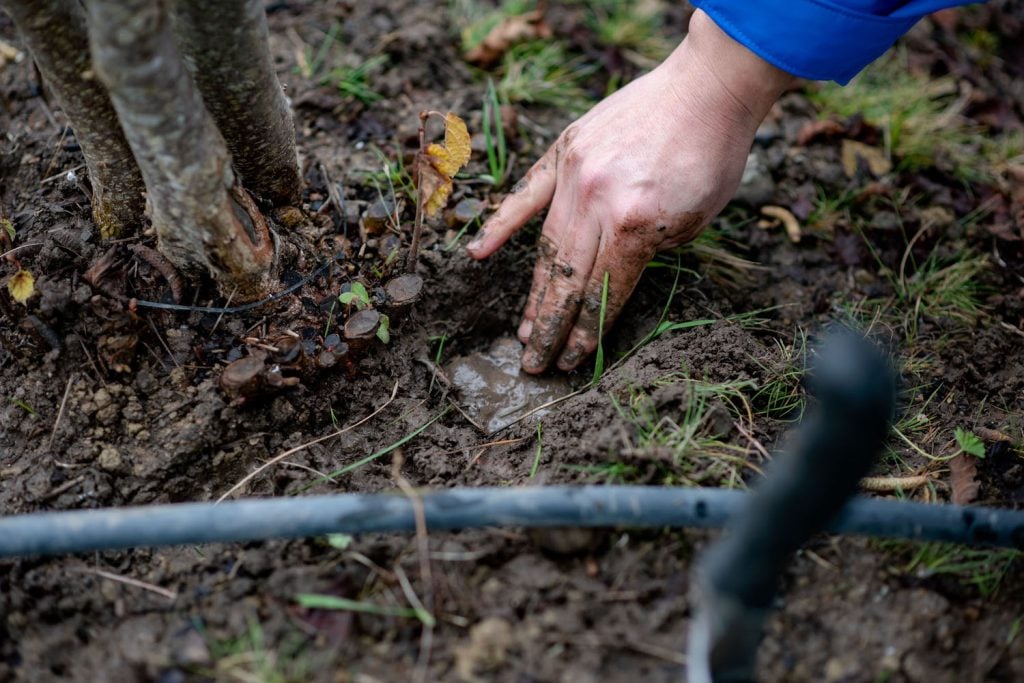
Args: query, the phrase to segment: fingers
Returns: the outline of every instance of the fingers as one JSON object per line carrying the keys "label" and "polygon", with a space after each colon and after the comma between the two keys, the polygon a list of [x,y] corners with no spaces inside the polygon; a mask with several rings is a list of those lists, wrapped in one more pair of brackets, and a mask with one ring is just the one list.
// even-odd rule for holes
{"label": "fingers", "polygon": [[515,186],[496,211],[485,223],[476,237],[466,248],[471,257],[478,260],[488,257],[504,244],[522,226],[551,202],[555,192],[556,178],[555,148],[553,145],[545,154]]}
{"label": "fingers", "polygon": [[538,251],[533,273],[532,284],[525,308],[522,321],[516,335],[523,344],[527,344],[532,333],[534,321],[545,292],[558,249],[557,245],[548,234],[542,234],[538,242]]}
{"label": "fingers", "polygon": [[[563,349],[557,360],[557,367],[564,371],[571,371],[580,365],[598,346],[601,331],[606,332],[611,328],[640,279],[646,265],[654,253],[645,249],[632,249],[613,240],[609,245],[603,245],[583,294],[578,316],[567,338]],[[602,323],[602,298],[604,291],[604,274],[609,274],[607,296]]]}
{"label": "fingers", "polygon": [[577,318],[585,288],[599,250],[601,228],[591,216],[577,216],[564,232],[565,237],[548,270],[542,293],[539,297],[521,367],[528,373],[539,373],[546,369],[553,361],[561,350]]}

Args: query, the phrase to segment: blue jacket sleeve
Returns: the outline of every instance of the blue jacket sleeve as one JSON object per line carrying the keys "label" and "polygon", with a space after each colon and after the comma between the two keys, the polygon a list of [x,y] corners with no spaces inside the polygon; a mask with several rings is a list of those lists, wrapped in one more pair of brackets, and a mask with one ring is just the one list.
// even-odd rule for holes
{"label": "blue jacket sleeve", "polygon": [[770,63],[794,75],[815,80],[834,80],[843,85],[887,49],[922,17],[939,9],[968,4],[967,0],[692,0],[692,4],[706,12],[723,31]]}

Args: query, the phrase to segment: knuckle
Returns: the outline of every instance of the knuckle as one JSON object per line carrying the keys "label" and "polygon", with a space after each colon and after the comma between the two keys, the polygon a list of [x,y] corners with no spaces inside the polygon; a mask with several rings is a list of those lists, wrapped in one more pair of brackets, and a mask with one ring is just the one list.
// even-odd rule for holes
{"label": "knuckle", "polygon": [[590,195],[591,196],[601,193],[613,186],[615,179],[612,172],[603,167],[598,167],[591,164],[584,164],[579,167],[577,177],[577,181],[580,189],[584,196]]}

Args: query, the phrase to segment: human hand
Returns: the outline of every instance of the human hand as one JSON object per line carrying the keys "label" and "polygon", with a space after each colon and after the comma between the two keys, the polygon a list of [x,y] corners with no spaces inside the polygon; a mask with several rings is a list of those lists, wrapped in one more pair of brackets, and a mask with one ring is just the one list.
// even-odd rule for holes
{"label": "human hand", "polygon": [[756,129],[772,104],[793,78],[760,58],[722,32],[703,12],[694,13],[687,38],[662,65],[605,99],[567,129],[510,193],[466,249],[475,260],[489,257],[532,217],[550,205],[539,242],[533,282],[517,337],[527,346],[521,364],[526,372],[540,373],[556,361],[560,370],[574,370],[597,346],[604,278],[609,275],[604,331],[612,325],[655,252],[689,242],[724,207],[738,185]]}

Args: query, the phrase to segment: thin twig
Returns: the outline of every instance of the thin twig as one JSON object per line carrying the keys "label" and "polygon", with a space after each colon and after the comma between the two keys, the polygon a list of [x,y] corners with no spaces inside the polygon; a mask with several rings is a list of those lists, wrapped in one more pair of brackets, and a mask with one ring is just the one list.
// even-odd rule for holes
{"label": "thin twig", "polygon": [[448,398],[450,405],[456,409],[463,417],[469,423],[485,435],[489,434],[491,432],[484,427],[467,413],[457,402],[450,398]]}
{"label": "thin twig", "polygon": [[57,497],[76,486],[85,480],[85,475],[80,475],[51,490],[42,496],[39,500],[46,501]]}
{"label": "thin twig", "polygon": [[1,254],[0,253],[0,258],[5,257],[18,251],[24,249],[37,246],[43,246],[43,243],[28,243],[13,248]]}
{"label": "thin twig", "polygon": [[147,322],[153,331],[161,345],[168,354],[169,357],[176,368],[181,368],[175,356],[163,338],[156,326],[150,318],[147,318]]}
{"label": "thin twig", "polygon": [[579,395],[591,388],[590,383],[579,389],[563,396],[547,402],[525,413],[506,425],[491,433],[497,433],[502,431],[513,425],[517,424],[537,413],[548,409],[563,402]]}
{"label": "thin twig", "polygon": [[866,477],[860,480],[860,487],[864,490],[882,493],[888,493],[900,491],[907,491],[927,485],[935,480],[929,475],[925,474],[923,475],[916,475],[899,477],[895,476]]}
{"label": "thin twig", "polygon": [[311,446],[339,436],[366,423],[381,412],[392,403],[397,395],[399,383],[396,382],[388,400],[368,416],[351,425],[329,434],[287,450],[269,460],[238,482],[217,499],[216,503],[220,503],[263,471],[288,457]]}
{"label": "thin twig", "polygon": [[40,181],[40,185],[44,185],[62,177],[66,176],[66,174],[75,172],[85,167],[85,164],[80,164],[68,169],[60,172],[45,178]]}
{"label": "thin twig", "polygon": [[57,430],[63,417],[72,386],[77,377],[76,373],[72,372],[68,380],[51,433],[48,445],[48,450],[52,452],[54,440],[56,436]]}
{"label": "thin twig", "polygon": [[[218,316],[213,327],[208,335],[211,337],[221,322],[225,313],[222,311]],[[233,289],[231,293],[226,300],[225,307],[230,307],[231,301],[237,292],[238,286],[236,285]]]}
{"label": "thin twig", "polygon": [[747,439],[750,444],[761,456],[763,460],[770,459],[770,455],[763,445],[750,433],[744,428],[739,420],[733,422],[733,425],[742,436]]}
{"label": "thin twig", "polygon": [[94,568],[83,568],[75,571],[92,574],[110,580],[151,592],[171,600],[175,600],[178,596],[177,592],[172,590],[160,587],[153,584],[136,579]]}
{"label": "thin twig", "polygon": [[79,342],[84,354],[95,372],[97,380],[105,387],[108,387],[99,368],[96,362],[93,358],[81,337],[79,337]]}
{"label": "thin twig", "polygon": [[[416,211],[413,232],[406,269],[410,273],[415,273],[418,265],[418,253],[423,224],[423,206],[425,198],[422,191],[423,180],[421,174],[417,171],[417,186]],[[425,138],[425,125],[430,112],[419,112],[420,126],[418,130],[419,142],[419,152],[416,158],[416,163],[422,165],[426,153]]]}

